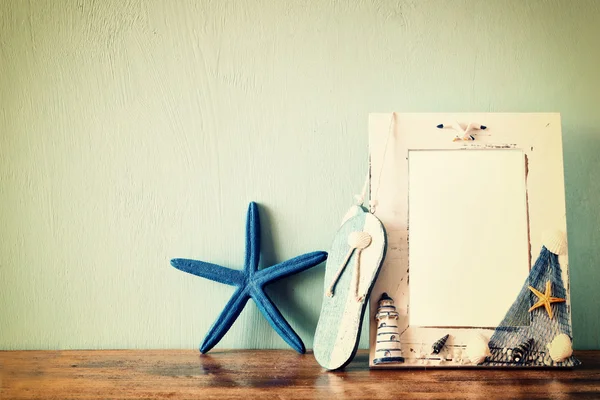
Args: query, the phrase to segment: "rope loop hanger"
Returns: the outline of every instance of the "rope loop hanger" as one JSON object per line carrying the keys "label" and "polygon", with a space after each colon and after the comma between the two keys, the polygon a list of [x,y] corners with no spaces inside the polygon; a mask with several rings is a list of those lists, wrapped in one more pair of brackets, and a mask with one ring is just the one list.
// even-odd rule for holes
{"label": "rope loop hanger", "polygon": [[[384,149],[380,168],[377,180],[378,183],[374,194],[370,197],[369,206],[369,210],[373,215],[376,211],[376,208],[378,204],[378,193],[381,182],[382,175],[390,138],[393,134],[393,127],[397,119],[397,113],[393,111],[390,121],[388,132]],[[369,185],[370,177],[370,173],[368,172],[364,182],[362,190],[360,194],[354,196],[357,202],[356,205],[363,206],[365,201],[366,196]]]}

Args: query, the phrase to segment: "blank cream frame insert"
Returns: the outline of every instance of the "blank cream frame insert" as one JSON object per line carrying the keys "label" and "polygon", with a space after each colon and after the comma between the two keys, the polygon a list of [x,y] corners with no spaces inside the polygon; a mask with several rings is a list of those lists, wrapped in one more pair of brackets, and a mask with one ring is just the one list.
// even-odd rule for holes
{"label": "blank cream frame insert", "polygon": [[[542,233],[548,230],[566,231],[564,188],[560,118],[559,114],[499,114],[493,113],[445,114],[423,114],[383,113],[370,115],[369,126],[371,198],[376,192],[378,203],[374,213],[384,224],[388,237],[387,255],[370,300],[370,363],[373,368],[376,334],[374,319],[381,294],[385,292],[393,298],[399,314],[398,328],[405,362],[386,366],[384,368],[419,366],[415,349],[426,347],[447,333],[451,336],[446,346],[463,346],[476,332],[489,338],[517,296],[542,245]],[[452,129],[438,129],[436,125],[455,122],[485,124],[486,131],[477,131],[473,141],[452,141],[458,133]],[[566,254],[560,257],[564,281],[568,283],[568,262]]]}

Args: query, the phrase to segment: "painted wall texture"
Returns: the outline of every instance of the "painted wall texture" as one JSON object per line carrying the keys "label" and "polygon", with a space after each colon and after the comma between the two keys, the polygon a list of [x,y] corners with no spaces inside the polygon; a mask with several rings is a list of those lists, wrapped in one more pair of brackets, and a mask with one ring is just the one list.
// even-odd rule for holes
{"label": "painted wall texture", "polygon": [[[265,265],[306,252],[328,248],[342,216],[361,187],[367,166],[367,119],[370,112],[406,111],[562,112],[575,348],[600,348],[600,250],[600,180],[597,175],[600,168],[600,1],[535,0],[276,1],[2,0],[0,12],[0,349],[145,348],[196,348],[234,289],[179,272],[168,265],[172,257],[197,258],[235,267],[243,262],[245,210],[251,199],[261,203]],[[268,291],[310,348],[318,317],[322,288],[323,266],[273,285]],[[286,347],[251,304],[219,346],[254,348]]]}

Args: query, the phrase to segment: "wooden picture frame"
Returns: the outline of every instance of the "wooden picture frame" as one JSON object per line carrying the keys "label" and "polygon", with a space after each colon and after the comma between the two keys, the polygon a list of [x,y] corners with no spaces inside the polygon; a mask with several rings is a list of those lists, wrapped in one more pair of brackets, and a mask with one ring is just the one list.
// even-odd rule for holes
{"label": "wooden picture frame", "polygon": [[[370,199],[375,200],[372,212],[382,221],[387,233],[387,254],[370,298],[370,367],[375,368],[432,367],[572,367],[580,362],[570,355],[572,338],[570,311],[568,258],[566,250],[566,221],[560,114],[553,113],[506,114],[501,113],[376,113],[369,116],[370,180]],[[529,322],[512,323],[506,326],[510,304],[506,310],[507,317],[495,326],[448,326],[445,322],[436,326],[433,319],[412,317],[427,324],[416,326],[411,324],[411,284],[409,210],[410,182],[409,164],[421,169],[438,156],[460,158],[467,154],[473,156],[478,151],[476,159],[495,158],[509,166],[506,170],[517,171],[521,168],[524,185],[524,236],[520,230],[516,241],[520,258],[525,248],[526,270],[518,284],[521,288],[514,301],[520,321],[530,318]],[[543,280],[547,280],[552,290],[564,292],[564,300],[550,306],[558,316],[550,318],[544,306],[528,311],[538,298],[529,287],[533,267],[541,271],[537,264],[556,259],[560,266],[555,268],[559,276],[554,279],[538,276],[539,280],[533,288],[544,292]],[[484,282],[470,282],[470,274],[461,274],[459,283],[448,287],[447,293],[429,292],[432,302],[442,310],[447,307],[445,300],[455,294],[479,290],[486,285],[493,289],[495,278]],[[397,334],[390,335],[375,321],[383,315],[397,322]],[[436,230],[438,221],[429,221],[421,215],[421,231]],[[480,297],[472,300],[479,304],[482,313],[487,313],[484,300]],[[487,128],[463,132],[470,123],[475,126],[483,125]],[[415,175],[412,187],[428,187],[418,184],[419,175]],[[516,249],[510,247],[500,250],[509,256]],[[442,347],[437,355],[431,347],[437,342]],[[420,310],[431,310],[433,306],[425,304]],[[410,152],[429,152],[425,157]],[[465,216],[470,215],[468,209],[459,211]],[[418,207],[413,206],[416,222]],[[427,287],[421,276],[420,287]],[[386,350],[384,343],[390,342],[390,350]],[[418,243],[413,243],[415,255]],[[561,253],[556,258],[551,251]],[[441,268],[454,268],[451,264]]]}

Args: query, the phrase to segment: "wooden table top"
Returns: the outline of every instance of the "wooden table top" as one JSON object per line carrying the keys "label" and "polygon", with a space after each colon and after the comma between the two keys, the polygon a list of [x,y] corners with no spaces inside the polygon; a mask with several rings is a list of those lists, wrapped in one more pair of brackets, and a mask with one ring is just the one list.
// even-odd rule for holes
{"label": "wooden table top", "polygon": [[555,398],[600,399],[600,351],[579,351],[575,354],[584,364],[580,367],[570,370],[531,369],[525,370],[456,369],[368,370],[368,352],[360,351],[354,361],[342,372],[327,372],[318,366],[312,354],[299,355],[290,350],[271,350],[259,351],[243,350],[215,351],[203,356],[192,350],[116,350],[108,351],[0,351],[0,399],[128,399],[151,398],[186,399],[379,399],[436,399],[481,398],[524,399]]}

